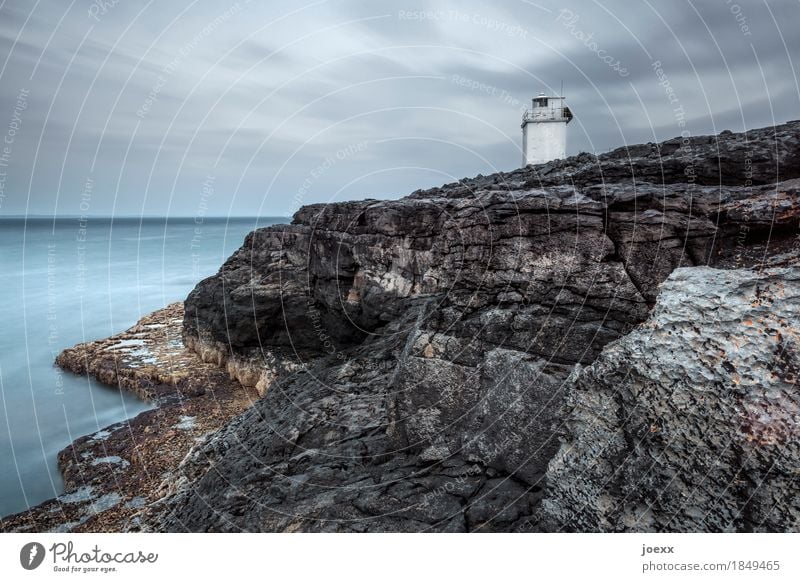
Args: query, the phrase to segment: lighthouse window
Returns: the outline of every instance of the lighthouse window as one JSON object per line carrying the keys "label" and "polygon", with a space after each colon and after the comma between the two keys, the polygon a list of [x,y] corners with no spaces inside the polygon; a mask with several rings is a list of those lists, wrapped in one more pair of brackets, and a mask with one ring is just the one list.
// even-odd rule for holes
{"label": "lighthouse window", "polygon": [[547,105],[547,98],[534,98],[534,103],[536,107],[546,107]]}

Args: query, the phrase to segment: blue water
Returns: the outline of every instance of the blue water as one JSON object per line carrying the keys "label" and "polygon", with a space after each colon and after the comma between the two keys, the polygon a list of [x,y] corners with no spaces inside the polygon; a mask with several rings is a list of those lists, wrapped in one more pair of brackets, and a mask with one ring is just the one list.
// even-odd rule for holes
{"label": "blue water", "polygon": [[22,219],[0,218],[0,269],[2,296],[0,303],[0,506],[0,516],[21,511],[64,492],[56,461],[57,453],[75,439],[135,415],[150,407],[134,396],[60,370],[53,365],[54,357],[64,348],[82,342],[106,337],[129,328],[142,316],[175,301],[183,299],[199,280],[215,273],[226,258],[241,245],[245,235],[256,227],[287,221],[283,218],[205,219],[198,225],[194,219],[124,219],[34,218]]}

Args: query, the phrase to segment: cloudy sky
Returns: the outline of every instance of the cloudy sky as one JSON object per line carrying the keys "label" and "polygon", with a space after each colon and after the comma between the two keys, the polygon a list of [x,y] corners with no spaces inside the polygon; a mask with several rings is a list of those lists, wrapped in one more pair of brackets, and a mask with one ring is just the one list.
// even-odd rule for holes
{"label": "cloudy sky", "polygon": [[520,116],[534,93],[564,91],[576,118],[568,127],[568,153],[601,152],[621,145],[666,139],[686,130],[692,135],[765,126],[800,118],[798,73],[800,8],[799,0],[734,2],[723,0],[534,2],[529,0],[405,2],[335,0],[247,2],[213,2],[109,0],[31,1],[0,4],[0,214],[192,215],[288,215],[304,203],[346,199],[399,197],[414,190],[472,175],[512,169],[520,165]]}

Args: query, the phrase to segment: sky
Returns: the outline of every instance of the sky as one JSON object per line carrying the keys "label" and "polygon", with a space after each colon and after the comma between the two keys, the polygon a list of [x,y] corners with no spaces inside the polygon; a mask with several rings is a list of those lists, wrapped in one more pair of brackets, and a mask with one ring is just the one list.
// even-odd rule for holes
{"label": "sky", "polygon": [[722,0],[533,2],[529,0],[405,2],[339,0],[240,2],[98,0],[0,1],[0,215],[50,215],[289,216],[303,204],[365,198],[387,199],[470,176],[514,169],[521,164],[521,116],[534,94],[563,92],[575,117],[568,127],[567,153],[603,152],[623,145],[773,125],[800,118],[800,86],[798,79],[800,0]]}

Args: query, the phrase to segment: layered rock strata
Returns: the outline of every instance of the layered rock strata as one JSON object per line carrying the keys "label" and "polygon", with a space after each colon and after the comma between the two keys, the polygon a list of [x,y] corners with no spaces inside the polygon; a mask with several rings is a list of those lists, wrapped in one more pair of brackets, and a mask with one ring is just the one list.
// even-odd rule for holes
{"label": "layered rock strata", "polygon": [[[791,343],[785,365],[767,357],[775,338],[716,327],[706,317],[723,308],[702,293],[739,296],[726,318],[755,317],[744,298],[765,264],[781,254],[789,263],[796,254],[800,204],[800,122],[777,127],[623,148],[598,157],[584,154],[562,161],[457,182],[392,201],[371,200],[303,207],[290,225],[256,230],[214,276],[200,283],[185,301],[184,341],[213,360],[245,362],[264,396],[253,408],[204,441],[186,459],[166,498],[143,512],[144,529],[175,531],[317,531],[784,530],[798,527],[755,508],[749,499],[773,499],[781,510],[795,516],[796,441]],[[684,490],[668,488],[670,474],[684,483],[703,483],[704,463],[689,460],[687,445],[726,430],[734,445],[705,495],[686,503],[680,520],[666,521]],[[706,329],[674,337],[684,355],[700,349],[702,362],[717,361],[716,376],[690,360],[675,364],[670,342],[653,343],[651,385],[624,375],[641,373],[635,350],[646,350],[641,329],[670,324],[670,316]],[[718,332],[757,356],[750,371],[781,376],[780,412],[771,407],[770,390],[741,394],[727,384],[742,363],[711,340]],[[747,456],[743,413],[756,415],[761,406],[783,418],[782,440]],[[651,435],[678,434],[681,451],[664,457],[649,474],[645,459],[662,451],[657,442],[631,440],[661,411],[666,415]],[[664,404],[669,377],[712,393],[705,401],[688,388],[673,388],[681,403]],[[782,338],[794,337],[793,299],[785,298]],[[593,415],[605,425],[599,435],[613,446],[594,449]],[[791,269],[763,274],[793,290]],[[705,459],[722,452],[720,442],[696,443]],[[592,454],[601,467],[585,481],[577,479]],[[607,468],[627,467],[631,466],[607,492]],[[632,384],[612,400],[611,373]],[[643,473],[645,491],[631,496],[632,473]],[[774,487],[767,481],[769,464],[778,459],[782,467]],[[718,417],[700,422],[709,403],[719,407]],[[769,301],[778,301],[779,287],[766,285]],[[686,311],[666,315],[676,302],[686,302]],[[567,511],[577,499],[586,505],[585,511]],[[696,277],[711,279],[708,290],[698,287]],[[744,485],[735,482],[741,474],[752,481]]]}

